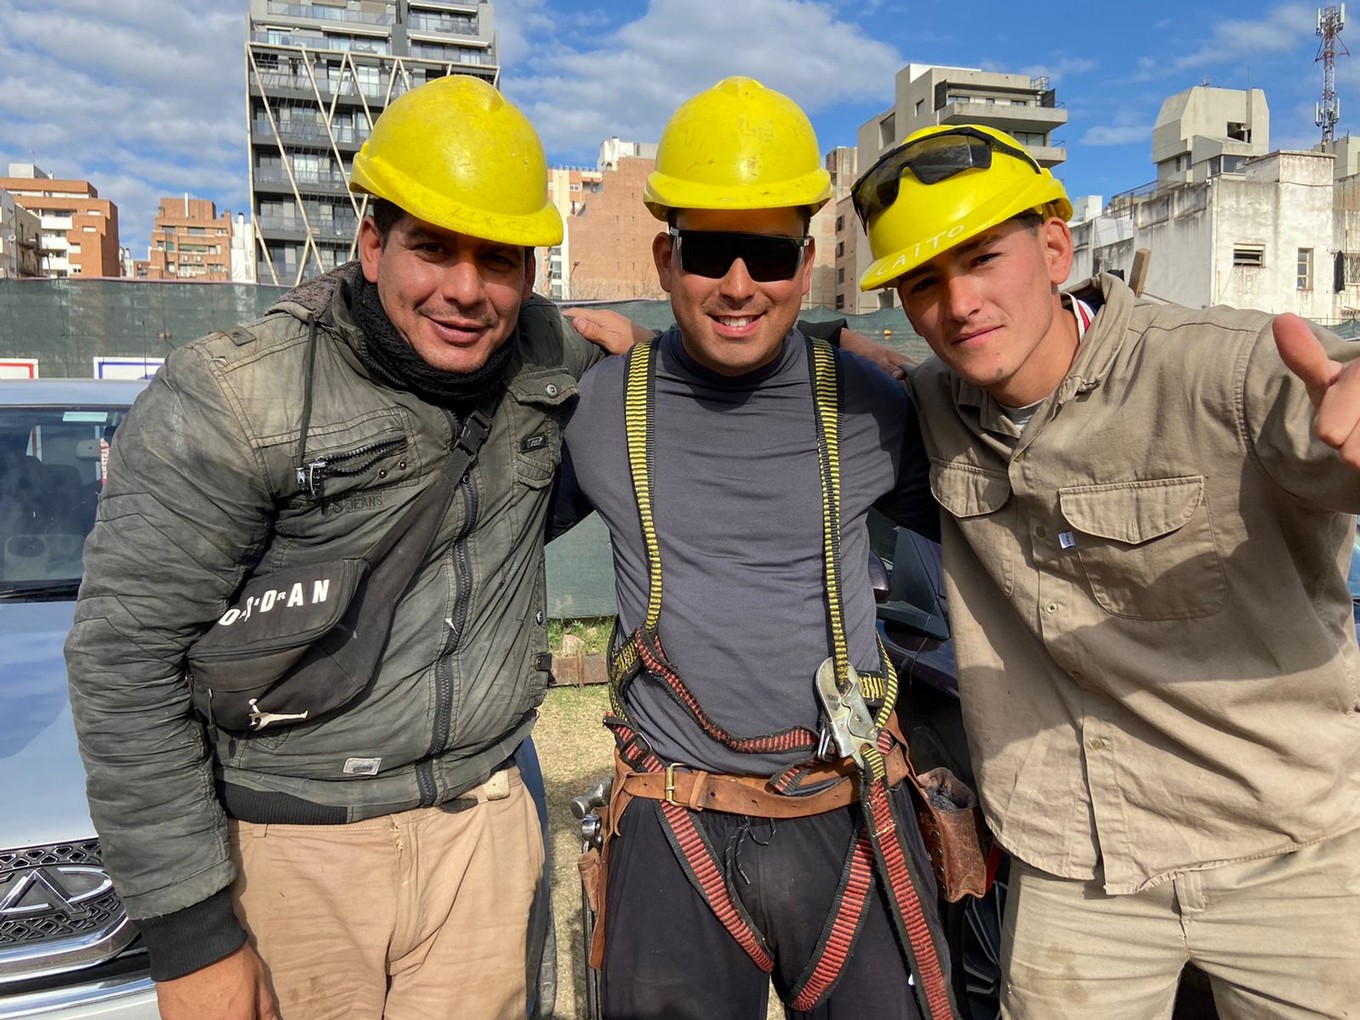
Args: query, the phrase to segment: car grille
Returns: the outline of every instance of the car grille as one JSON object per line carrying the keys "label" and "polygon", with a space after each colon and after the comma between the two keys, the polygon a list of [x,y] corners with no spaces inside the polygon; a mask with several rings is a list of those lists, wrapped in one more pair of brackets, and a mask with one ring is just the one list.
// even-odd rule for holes
{"label": "car grille", "polygon": [[[0,947],[62,939],[104,931],[123,916],[123,906],[111,888],[99,896],[81,901],[74,910],[48,909],[33,913],[7,911],[0,918]],[[98,840],[0,851],[0,897],[28,869],[82,866],[103,869]]]}

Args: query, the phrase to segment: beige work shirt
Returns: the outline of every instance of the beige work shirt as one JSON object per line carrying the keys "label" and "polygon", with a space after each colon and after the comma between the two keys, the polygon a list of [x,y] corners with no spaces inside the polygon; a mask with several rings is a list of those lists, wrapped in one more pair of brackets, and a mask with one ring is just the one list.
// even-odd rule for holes
{"label": "beige work shirt", "polygon": [[[1140,890],[1179,870],[1286,851],[1360,826],[1360,660],[1345,579],[1360,480],[1311,434],[1312,412],[1304,388],[1280,362],[1266,314],[1221,308],[1198,310],[1137,303],[1123,283],[1106,275],[1081,294],[1101,306],[1068,374],[1021,434],[986,392],[960,381],[932,358],[911,375],[932,466],[932,489],[944,508],[944,559],[965,720],[985,814],[1001,845],[1033,866],[1063,877],[1100,880],[1110,894]],[[1338,359],[1360,358],[1360,348],[1318,331]]]}

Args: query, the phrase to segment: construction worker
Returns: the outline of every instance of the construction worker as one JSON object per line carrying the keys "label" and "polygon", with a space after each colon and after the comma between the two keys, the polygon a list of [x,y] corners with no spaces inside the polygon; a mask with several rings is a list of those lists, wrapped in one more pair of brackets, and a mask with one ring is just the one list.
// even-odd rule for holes
{"label": "construction worker", "polygon": [[865,516],[873,504],[929,533],[937,528],[917,428],[903,388],[872,365],[794,330],[801,299],[808,292],[814,252],[808,220],[833,194],[811,124],[793,101],[749,78],[732,77],[686,101],[666,124],[644,194],[647,209],[666,226],[653,240],[654,259],[678,326],[589,372],[567,431],[568,458],[581,492],[575,515],[596,507],[611,531],[620,612],[610,665],[619,766],[613,789],[602,924],[603,1012],[614,1018],[763,1018],[771,977],[790,1017],[944,1018],[953,1015],[948,962],[935,915],[935,888],[906,791],[903,748],[890,732],[896,681],[876,639]]}
{"label": "construction worker", "polygon": [[1192,309],[1140,302],[1118,278],[1104,274],[1062,294],[1072,261],[1071,207],[1060,183],[1011,137],[988,127],[959,125],[924,128],[887,153],[856,182],[852,194],[874,256],[860,287],[894,286],[909,319],[937,356],[909,374],[932,463],[931,486],[944,511],[944,554],[964,717],[987,821],[1012,860],[1003,942],[1002,1015],[1014,1018],[1167,1017],[1187,961],[1208,974],[1220,1017],[1352,1017],[1360,995],[1360,670],[1345,574],[1360,496],[1355,405],[1360,348],[1291,317],[1222,308]]}
{"label": "construction worker", "polygon": [[[295,288],[262,318],[174,350],[118,430],[67,651],[72,705],[105,864],[145,942],[164,1020],[442,1017],[479,1020],[525,1017],[527,917],[545,857],[538,816],[511,757],[528,734],[547,681],[542,532],[566,414],[579,375],[602,354],[566,328],[552,304],[533,296],[533,247],[559,243],[563,225],[548,195],[544,151],[528,120],[482,79],[451,75],[406,92],[385,109],[354,163],[352,187],[372,197],[359,234],[360,259]],[[425,545],[403,540],[387,557],[411,556],[410,579],[387,606],[367,606],[355,643],[391,616],[376,665],[355,697],[317,716],[302,705],[288,715],[252,710],[249,729],[225,723],[222,699],[185,680],[186,653],[226,611],[243,580],[365,555],[447,471],[454,485]]]}

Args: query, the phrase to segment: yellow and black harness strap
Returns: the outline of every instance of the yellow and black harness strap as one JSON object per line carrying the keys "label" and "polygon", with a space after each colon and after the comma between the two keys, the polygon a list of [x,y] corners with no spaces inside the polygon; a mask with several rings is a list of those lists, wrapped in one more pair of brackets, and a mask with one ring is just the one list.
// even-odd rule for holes
{"label": "yellow and black harness strap", "polygon": [[[890,915],[915,982],[922,992],[925,1020],[953,1020],[957,1015],[940,948],[944,941],[923,909],[916,891],[920,881],[888,802],[886,755],[893,739],[885,727],[896,702],[897,677],[880,640],[881,675],[860,674],[860,686],[864,699],[881,703],[874,720],[880,732],[876,744],[863,748],[864,770],[857,779],[865,826],[848,851],[833,908],[811,959],[790,992],[789,1005],[801,1011],[812,1010],[834,987],[855,940],[878,871],[884,878]],[[648,608],[643,623],[626,638],[616,629],[610,663],[611,715],[604,721],[614,732],[622,758],[634,771],[653,772],[667,769],[627,717],[624,706],[626,689],[643,670],[660,681],[711,738],[740,753],[803,752],[811,759],[820,745],[819,734],[800,726],[770,734],[744,737],[731,734],[706,714],[666,656],[658,633],[663,589],[663,571],[653,509],[649,466],[654,448],[655,341],[635,345],[630,354],[626,380],[625,421],[630,466],[648,562],[649,578]],[[840,578],[840,485],[838,380],[835,352],[824,340],[808,339],[809,368],[816,412],[819,469],[822,490],[824,573],[836,682],[842,693],[853,691]],[[655,805],[681,868],[729,933],[763,971],[774,966],[763,935],[753,923],[728,880],[722,860],[685,807],[663,799]],[[809,770],[807,763],[788,770],[771,785],[780,792],[792,793]]]}

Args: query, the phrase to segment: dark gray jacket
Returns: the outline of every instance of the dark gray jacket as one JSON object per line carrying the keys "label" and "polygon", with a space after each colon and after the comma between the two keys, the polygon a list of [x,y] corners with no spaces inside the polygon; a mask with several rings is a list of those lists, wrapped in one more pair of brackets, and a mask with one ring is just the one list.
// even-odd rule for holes
{"label": "dark gray jacket", "polygon": [[[347,821],[442,802],[483,781],[527,735],[547,681],[543,540],[547,500],[560,455],[563,420],[579,376],[601,353],[568,328],[551,302],[534,297],[521,310],[508,387],[471,475],[458,489],[439,536],[396,611],[388,647],[375,682],[343,711],[306,724],[250,737],[220,736],[214,747],[193,707],[183,673],[185,650],[223,611],[246,575],[363,552],[438,474],[454,434],[449,414],[413,396],[376,383],[356,356],[344,282],[356,269],[352,264],[296,289],[258,321],[204,338],[173,352],[118,431],[96,526],[85,549],[86,572],[67,649],[73,712],[87,771],[90,808],[115,885],[134,919],[163,917],[199,904],[231,884],[223,800],[240,816],[276,815],[278,820]],[[329,464],[319,501],[299,487],[296,470],[310,313],[320,325],[307,456]]]}

